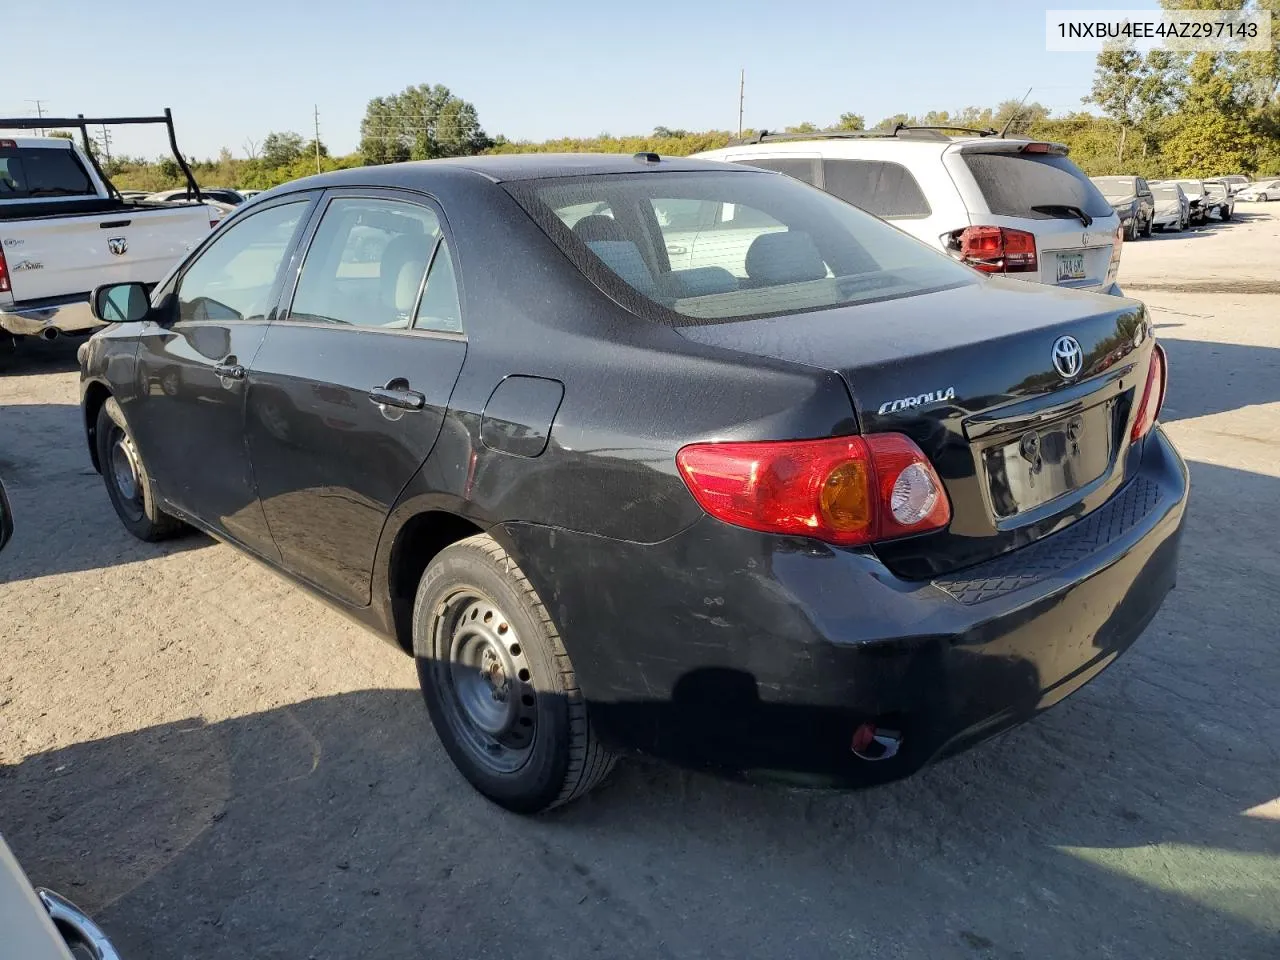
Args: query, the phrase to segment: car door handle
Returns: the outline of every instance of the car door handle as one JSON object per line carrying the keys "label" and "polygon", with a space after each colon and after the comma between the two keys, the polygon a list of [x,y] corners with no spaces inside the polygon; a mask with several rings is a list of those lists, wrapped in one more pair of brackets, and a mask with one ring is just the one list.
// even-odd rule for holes
{"label": "car door handle", "polygon": [[425,396],[421,393],[411,390],[406,387],[397,388],[387,387],[376,387],[369,391],[369,398],[372,402],[381,407],[392,407],[403,410],[412,411],[421,411],[425,405]]}
{"label": "car door handle", "polygon": [[214,373],[221,378],[240,380],[245,377],[245,368],[241,365],[235,362],[225,362],[214,365]]}

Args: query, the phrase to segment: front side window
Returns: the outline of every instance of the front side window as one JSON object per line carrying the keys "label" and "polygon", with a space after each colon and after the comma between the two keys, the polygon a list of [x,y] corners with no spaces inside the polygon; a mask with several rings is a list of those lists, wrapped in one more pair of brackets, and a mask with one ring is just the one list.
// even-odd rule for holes
{"label": "front side window", "polygon": [[926,217],[930,215],[931,209],[916,179],[904,165],[891,162],[860,160],[826,159],[823,163],[824,187],[826,191],[875,215],[889,219],[900,218]]}
{"label": "front side window", "polygon": [[[797,312],[910,295],[976,281],[969,270],[888,225],[828,195],[785,177],[746,171],[553,178],[506,184],[507,188],[574,264],[610,295],[638,313],[672,323],[723,320]],[[609,215],[576,216],[592,204],[607,207]]]}
{"label": "front side window", "polygon": [[431,209],[402,201],[366,198],[336,198],[329,204],[307,252],[290,312],[292,320],[405,330],[412,325],[427,271],[442,237],[439,220]]}
{"label": "front side window", "polygon": [[260,211],[228,225],[186,270],[177,287],[179,321],[233,321],[262,319],[269,308],[271,292],[299,224],[309,205],[308,200],[299,200]]}
{"label": "front side window", "polygon": [[776,158],[735,158],[732,162],[781,173],[814,186],[817,181],[815,172],[816,160],[809,158]]}

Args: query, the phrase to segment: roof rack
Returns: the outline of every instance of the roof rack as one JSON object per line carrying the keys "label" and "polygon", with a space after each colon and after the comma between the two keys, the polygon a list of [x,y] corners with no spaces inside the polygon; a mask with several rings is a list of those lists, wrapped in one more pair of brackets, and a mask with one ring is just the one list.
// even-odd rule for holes
{"label": "roof rack", "polygon": [[119,192],[110,182],[99,165],[96,156],[90,146],[88,126],[156,124],[163,124],[167,129],[169,143],[174,156],[187,181],[191,193],[197,202],[202,199],[199,187],[187,162],[178,147],[171,109],[165,107],[163,115],[147,117],[110,117],[88,118],[81,114],[74,118],[42,117],[0,118],[0,129],[19,129],[26,130],[68,127],[78,128],[81,133],[85,151],[97,174],[108,187],[119,199]]}
{"label": "roof rack", "polygon": [[856,139],[902,137],[937,140],[949,139],[943,131],[952,131],[986,137],[1000,136],[999,132],[991,128],[981,129],[947,125],[911,125],[899,123],[888,129],[845,131],[818,131],[810,133],[773,133],[763,129],[753,137],[730,141],[730,145],[755,144],[771,142],[824,139]]}

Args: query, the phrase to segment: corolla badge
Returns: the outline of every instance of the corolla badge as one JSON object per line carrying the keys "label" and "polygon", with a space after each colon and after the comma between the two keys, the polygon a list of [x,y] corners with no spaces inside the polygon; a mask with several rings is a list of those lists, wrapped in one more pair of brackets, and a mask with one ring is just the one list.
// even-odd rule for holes
{"label": "corolla badge", "polygon": [[115,237],[107,239],[107,244],[110,253],[116,256],[122,256],[127,252],[128,246],[126,237]]}
{"label": "corolla badge", "polygon": [[1053,364],[1059,375],[1065,379],[1070,379],[1074,377],[1081,371],[1083,364],[1083,353],[1079,343],[1073,336],[1063,336],[1054,341],[1052,352],[1052,358]]}
{"label": "corolla badge", "polygon": [[954,385],[947,388],[885,402],[878,409],[878,413],[882,415],[925,406],[944,401],[954,399],[955,395]]}

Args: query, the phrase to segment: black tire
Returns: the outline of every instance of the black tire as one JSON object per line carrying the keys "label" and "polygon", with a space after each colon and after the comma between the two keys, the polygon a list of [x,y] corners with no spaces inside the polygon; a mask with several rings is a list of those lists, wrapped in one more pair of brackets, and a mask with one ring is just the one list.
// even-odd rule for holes
{"label": "black tire", "polygon": [[1154,224],[1153,219],[1148,219],[1142,231],[1142,237],[1149,238],[1153,235],[1154,229]]}
{"label": "black tire", "polygon": [[[417,590],[413,619],[413,644],[420,684],[433,725],[455,765],[479,792],[506,809],[520,813],[537,813],[579,798],[601,782],[611,770],[616,758],[595,736],[570,658],[541,600],[514,561],[495,540],[483,533],[460,541],[440,552],[425,571]],[[488,724],[476,722],[478,712]]]}
{"label": "black tire", "polygon": [[1261,202],[1266,202],[1270,199],[1268,194],[1263,193],[1258,196],[1258,200]]}
{"label": "black tire", "polygon": [[[170,538],[182,532],[186,527],[181,521],[163,512],[158,505],[151,479],[136,448],[118,403],[114,397],[108,397],[99,413],[96,428],[98,460],[109,497],[116,512],[126,529],[141,541],[153,542]],[[131,470],[134,480],[131,485],[123,479],[124,472]]]}
{"label": "black tire", "polygon": [[1139,231],[1137,218],[1131,221],[1129,226],[1124,232],[1124,241],[1134,241],[1138,239]]}
{"label": "black tire", "polygon": [[1225,222],[1230,220],[1232,216],[1232,211],[1226,208],[1223,208],[1220,213],[1221,220]]}

